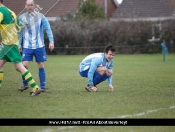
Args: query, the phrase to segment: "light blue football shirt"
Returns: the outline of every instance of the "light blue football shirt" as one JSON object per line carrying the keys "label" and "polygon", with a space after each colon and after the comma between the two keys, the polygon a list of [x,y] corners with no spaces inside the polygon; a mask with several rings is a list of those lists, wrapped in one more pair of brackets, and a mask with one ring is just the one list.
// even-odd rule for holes
{"label": "light blue football shirt", "polygon": [[54,42],[53,35],[51,30],[50,25],[48,21],[45,16],[41,13],[37,12],[37,13],[30,14],[27,12],[19,16],[19,20],[22,22],[25,27],[20,31],[18,35],[19,35],[19,41],[21,46],[22,43],[24,48],[35,49],[40,48],[45,46],[44,41],[44,35],[43,30],[44,28],[49,39],[49,42],[52,43]]}
{"label": "light blue football shirt", "polygon": [[[90,86],[93,85],[93,77],[96,70],[99,66],[104,66],[108,69],[112,70],[113,69],[113,65],[114,61],[113,58],[109,63],[105,57],[104,53],[94,53],[89,55],[83,59],[79,66],[79,71],[81,72],[86,70],[89,69],[88,76],[88,82]],[[112,77],[111,75],[108,79],[108,86],[111,85],[112,85]]]}

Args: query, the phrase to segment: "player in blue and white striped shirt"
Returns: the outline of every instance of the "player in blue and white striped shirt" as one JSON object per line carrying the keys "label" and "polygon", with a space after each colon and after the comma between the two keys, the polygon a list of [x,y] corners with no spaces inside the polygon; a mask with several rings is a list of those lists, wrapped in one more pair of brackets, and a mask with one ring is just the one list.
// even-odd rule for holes
{"label": "player in blue and white striped shirt", "polygon": [[86,90],[90,92],[93,91],[98,91],[96,85],[108,79],[108,87],[109,91],[113,91],[114,87],[112,85],[112,72],[114,60],[113,59],[115,55],[115,47],[112,45],[107,45],[105,48],[105,49],[104,53],[94,53],[89,55],[85,58],[82,61],[79,66],[79,73],[82,77],[86,77],[88,80],[88,84],[85,88]]}
{"label": "player in blue and white striped shirt", "polygon": [[[40,87],[43,91],[44,92],[49,92],[47,88],[46,90],[45,84],[46,86],[46,78],[44,66],[44,61],[48,60],[47,59],[45,48],[44,39],[44,35],[43,30],[44,28],[49,39],[49,49],[52,51],[54,48],[54,41],[53,36],[50,25],[48,21],[44,15],[38,11],[39,9],[37,8],[35,3],[34,0],[27,0],[26,2],[26,6],[27,12],[19,16],[19,20],[22,22],[25,27],[19,32],[20,48],[21,52],[22,50],[22,55],[23,65],[28,69],[29,61],[33,61],[33,56],[35,56],[35,60],[37,63],[39,70],[38,72],[40,81]],[[28,88],[28,84],[24,79],[22,76],[23,84],[23,86],[22,86],[17,90],[22,91],[23,91],[27,89]]]}

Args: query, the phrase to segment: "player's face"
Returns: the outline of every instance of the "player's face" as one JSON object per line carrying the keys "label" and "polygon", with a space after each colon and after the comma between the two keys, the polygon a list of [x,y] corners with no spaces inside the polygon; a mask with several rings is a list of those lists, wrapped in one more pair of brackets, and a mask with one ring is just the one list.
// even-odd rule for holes
{"label": "player's face", "polygon": [[30,13],[34,12],[35,6],[34,2],[32,1],[33,2],[29,1],[27,2],[26,3],[26,8],[28,12],[29,13]]}
{"label": "player's face", "polygon": [[110,61],[114,58],[115,54],[116,53],[109,50],[108,53],[105,53],[105,58],[109,61]]}

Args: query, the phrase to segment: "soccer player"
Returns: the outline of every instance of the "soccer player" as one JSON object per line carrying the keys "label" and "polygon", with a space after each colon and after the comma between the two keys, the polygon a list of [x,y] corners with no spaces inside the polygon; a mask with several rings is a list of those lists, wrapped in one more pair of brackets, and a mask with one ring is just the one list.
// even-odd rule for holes
{"label": "soccer player", "polygon": [[164,41],[161,43],[162,49],[163,59],[165,63],[168,59],[168,49],[166,45],[166,42]]}
{"label": "soccer player", "polygon": [[79,73],[82,77],[86,77],[88,80],[88,84],[85,88],[86,90],[90,92],[94,92],[98,91],[96,85],[108,79],[108,89],[109,91],[113,91],[114,87],[112,85],[112,72],[114,60],[113,60],[116,51],[114,46],[112,45],[107,45],[104,50],[104,53],[94,53],[89,55],[83,59],[79,66]]}
{"label": "soccer player", "polygon": [[[19,16],[20,21],[24,24],[25,27],[19,32],[20,44],[20,50],[22,53],[22,58],[23,62],[22,62],[24,66],[28,69],[29,61],[33,61],[33,55],[35,58],[35,60],[38,66],[38,73],[40,81],[40,87],[42,90],[42,92],[49,92],[49,90],[45,88],[46,84],[46,75],[44,67],[44,61],[48,60],[47,59],[45,48],[44,40],[44,36],[43,29],[45,29],[45,30],[50,42],[49,45],[49,49],[52,51],[54,48],[54,42],[53,35],[51,30],[50,25],[46,18],[43,14],[38,11],[42,9],[43,8],[36,6],[36,5],[34,0],[27,0],[25,6],[27,10],[27,12]],[[28,89],[28,84],[24,78],[22,76],[23,85],[17,90],[22,91]]]}
{"label": "soccer player", "polygon": [[21,58],[21,55],[18,48],[19,43],[18,36],[18,32],[17,27],[20,28],[19,22],[17,19],[16,14],[5,6],[3,4],[3,0],[0,0],[0,30],[1,34],[2,42],[0,45],[0,88],[2,83],[4,75],[3,70],[3,65],[7,62],[12,62],[14,65],[15,69],[21,73],[24,78],[33,89],[32,90],[30,93],[30,96],[34,96],[39,94],[42,92],[34,80],[30,72],[23,66]]}

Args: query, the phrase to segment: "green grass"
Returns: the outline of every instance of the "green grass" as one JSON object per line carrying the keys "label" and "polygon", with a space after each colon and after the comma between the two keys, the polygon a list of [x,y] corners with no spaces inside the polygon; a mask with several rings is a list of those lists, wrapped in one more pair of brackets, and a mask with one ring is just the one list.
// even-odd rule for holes
{"label": "green grass", "polygon": [[[87,55],[68,55],[48,56],[48,60],[45,64],[45,68],[47,77],[47,86],[52,93],[43,93],[35,97],[30,97],[29,94],[31,88],[23,92],[19,92],[17,89],[21,86],[21,75],[16,71],[11,63],[6,63],[4,67],[4,72],[5,74],[4,79],[0,93],[0,118],[111,118],[120,118],[118,117],[129,115],[127,118],[175,118],[175,108],[170,109],[170,106],[175,106],[175,54],[169,54],[167,62],[163,62],[163,58],[162,54],[152,54],[120,55],[116,54],[115,59],[113,78],[113,85],[115,89],[114,92],[108,92],[107,81],[102,83],[97,86],[100,92],[95,93],[87,92],[84,88],[87,83],[87,79],[80,76],[78,72],[78,67],[80,62]],[[72,132],[136,132],[175,132],[175,127],[165,126],[167,127],[141,127],[137,126],[129,127],[118,127],[120,126],[104,127],[101,126],[97,127],[75,127],[56,127],[48,126],[42,127],[38,126],[32,127],[23,126],[19,127],[4,127],[0,127],[0,132],[55,132],[59,131]],[[37,66],[35,62],[29,64],[29,69],[37,83],[39,83]],[[143,115],[137,116],[138,113],[142,113],[150,110],[158,110],[155,112],[151,112]]]}

